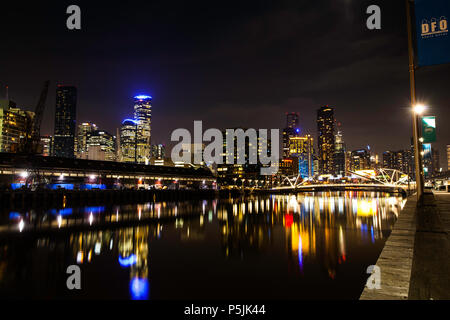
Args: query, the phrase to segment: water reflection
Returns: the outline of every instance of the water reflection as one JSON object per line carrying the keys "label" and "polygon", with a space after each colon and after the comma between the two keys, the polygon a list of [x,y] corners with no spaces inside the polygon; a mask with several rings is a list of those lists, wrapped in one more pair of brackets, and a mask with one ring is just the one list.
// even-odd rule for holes
{"label": "water reflection", "polygon": [[[135,205],[53,209],[45,212],[13,212],[2,215],[0,229],[0,294],[11,297],[41,297],[44,291],[44,297],[153,299],[204,297],[236,297],[236,293],[248,298],[269,297],[258,291],[258,283],[267,277],[273,278],[267,284],[273,293],[278,289],[285,290],[274,297],[287,295],[292,298],[314,297],[314,290],[299,293],[297,286],[307,289],[320,284],[333,297],[356,297],[364,287],[363,273],[369,262],[375,262],[385,238],[389,235],[392,225],[405,203],[404,199],[394,195],[365,192],[335,192],[325,193],[253,197],[238,199],[172,203],[168,202]],[[65,290],[65,268],[72,263],[82,266],[85,290],[78,296]],[[342,278],[349,280],[343,294]],[[361,272],[348,273],[347,267]],[[209,278],[204,276],[204,270],[208,270]],[[288,280],[284,284],[277,280]],[[216,284],[212,289],[211,282]]]}

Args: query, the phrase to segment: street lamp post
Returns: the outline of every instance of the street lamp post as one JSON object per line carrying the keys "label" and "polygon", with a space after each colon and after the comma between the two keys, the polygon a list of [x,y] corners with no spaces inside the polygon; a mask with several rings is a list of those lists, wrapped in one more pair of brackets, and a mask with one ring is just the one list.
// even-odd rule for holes
{"label": "street lamp post", "polygon": [[411,98],[411,103],[413,118],[413,138],[414,148],[415,170],[416,181],[417,197],[417,203],[420,204],[423,198],[424,186],[423,177],[422,160],[420,147],[419,134],[419,119],[420,113],[424,112],[424,107],[416,104],[416,94],[415,71],[415,63],[413,45],[412,21],[411,17],[410,0],[406,0],[407,16],[408,41],[409,63],[410,84]]}

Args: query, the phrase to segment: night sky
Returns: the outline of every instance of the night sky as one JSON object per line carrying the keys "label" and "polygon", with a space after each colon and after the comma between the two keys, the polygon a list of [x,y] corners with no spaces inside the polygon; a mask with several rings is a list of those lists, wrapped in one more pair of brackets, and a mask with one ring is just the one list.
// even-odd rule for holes
{"label": "night sky", "polygon": [[[376,152],[409,148],[411,133],[411,116],[408,106],[410,94],[409,89],[405,5],[403,0],[367,1],[363,0],[225,1],[130,1],[40,1],[33,4],[2,1],[0,24],[0,86],[10,86],[10,97],[25,109],[34,110],[44,79],[52,81],[41,134],[52,134],[56,83],[78,86],[77,122],[93,121],[101,128],[114,134],[124,118],[132,116],[133,96],[145,93],[153,96],[152,143],[168,143],[172,130],[182,127],[192,129],[194,120],[203,120],[205,127],[227,128],[240,126],[258,128],[284,128],[286,112],[300,112],[302,130],[317,137],[316,110],[325,103],[334,107],[337,120],[341,122],[345,141],[349,150],[370,146]],[[428,114],[437,116],[438,147],[441,154],[441,166],[446,170],[445,144],[450,144],[450,129],[447,111],[450,106],[450,64],[425,68],[417,72],[417,98],[430,106]],[[382,31],[369,31],[366,27],[366,7],[376,3],[382,8]],[[66,8],[71,4],[80,5],[82,12],[82,31],[71,31],[66,28]]]}

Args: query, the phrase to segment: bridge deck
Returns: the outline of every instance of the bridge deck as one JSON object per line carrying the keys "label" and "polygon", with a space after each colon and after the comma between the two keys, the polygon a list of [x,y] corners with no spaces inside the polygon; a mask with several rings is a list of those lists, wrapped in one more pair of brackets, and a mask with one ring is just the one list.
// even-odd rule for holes
{"label": "bridge deck", "polygon": [[295,187],[280,187],[272,189],[271,191],[276,192],[293,192],[330,190],[350,190],[379,191],[388,191],[403,192],[408,194],[413,189],[409,189],[407,185],[376,184],[363,184],[347,183],[345,184],[323,184],[307,185],[303,185]]}

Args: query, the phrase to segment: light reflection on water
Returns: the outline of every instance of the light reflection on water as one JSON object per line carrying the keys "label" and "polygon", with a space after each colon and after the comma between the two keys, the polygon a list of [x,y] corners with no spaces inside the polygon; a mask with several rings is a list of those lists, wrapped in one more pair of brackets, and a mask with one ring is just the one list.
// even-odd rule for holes
{"label": "light reflection on water", "polygon": [[[247,198],[173,203],[167,202],[132,205],[53,209],[46,212],[13,212],[2,215],[0,223],[0,295],[9,297],[154,299],[189,298],[357,298],[363,289],[367,265],[375,263],[396,218],[406,202],[396,195],[366,192],[329,192],[292,195],[256,196]],[[82,266],[84,291],[70,293],[65,287],[65,270],[71,263]]]}

